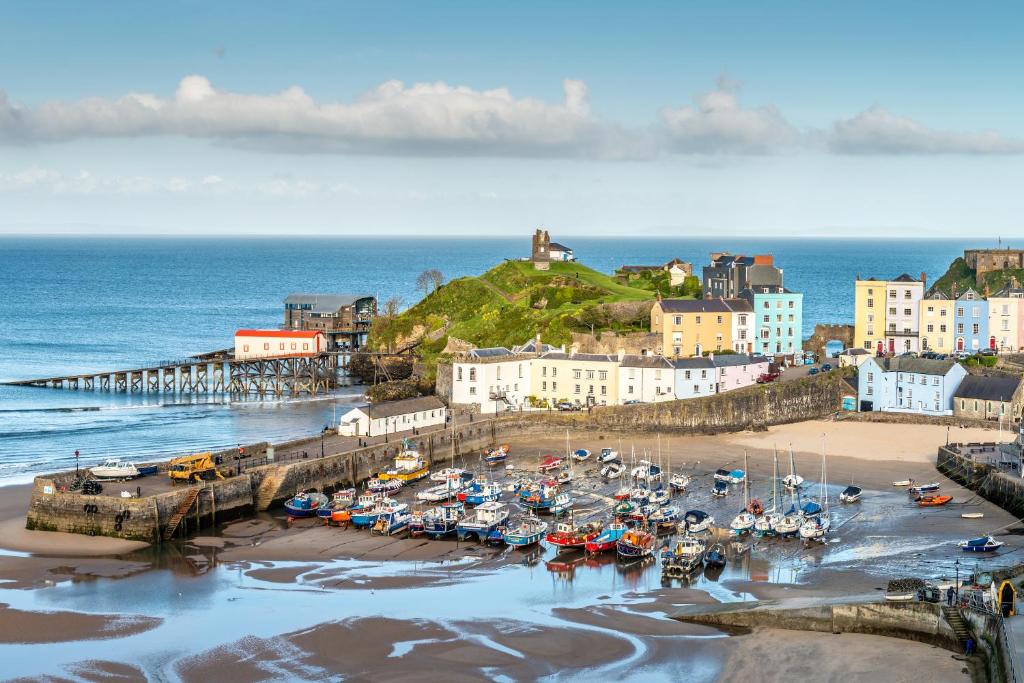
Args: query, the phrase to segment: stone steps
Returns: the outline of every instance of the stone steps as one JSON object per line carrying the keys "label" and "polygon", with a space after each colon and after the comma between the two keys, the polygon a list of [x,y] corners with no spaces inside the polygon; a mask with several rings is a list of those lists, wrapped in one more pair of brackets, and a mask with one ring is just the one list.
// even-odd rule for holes
{"label": "stone steps", "polygon": [[168,521],[167,526],[164,531],[163,538],[166,541],[171,539],[182,521],[193,505],[196,501],[202,489],[197,486],[191,489],[188,495]]}
{"label": "stone steps", "polygon": [[961,616],[957,607],[942,606],[942,610],[947,622],[953,630],[958,640],[961,644],[965,643],[967,639],[972,637],[969,629]]}

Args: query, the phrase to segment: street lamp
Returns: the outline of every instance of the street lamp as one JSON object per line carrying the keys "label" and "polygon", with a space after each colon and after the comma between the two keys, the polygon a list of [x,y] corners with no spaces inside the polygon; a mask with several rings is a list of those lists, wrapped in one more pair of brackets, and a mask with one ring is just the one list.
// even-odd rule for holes
{"label": "street lamp", "polygon": [[959,603],[959,590],[960,586],[959,577],[959,558],[957,558],[954,563],[956,572],[956,582],[954,587],[956,598],[957,603]]}
{"label": "street lamp", "polygon": [[79,474],[79,463],[80,451],[76,449],[75,453],[76,465],[76,476],[80,475]]}

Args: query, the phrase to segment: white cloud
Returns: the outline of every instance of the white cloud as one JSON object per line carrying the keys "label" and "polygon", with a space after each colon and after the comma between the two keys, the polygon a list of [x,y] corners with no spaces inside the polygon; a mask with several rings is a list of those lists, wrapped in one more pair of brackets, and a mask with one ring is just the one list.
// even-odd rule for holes
{"label": "white cloud", "polygon": [[930,128],[912,119],[896,115],[883,108],[875,106],[851,118],[837,122],[827,136],[827,144],[833,152],[845,154],[912,154],[923,155],[946,154],[988,155],[1020,154],[1024,151],[1024,141],[1005,137],[995,132],[961,133]]}
{"label": "white cloud", "polygon": [[256,190],[260,194],[275,198],[292,199],[299,199],[320,193],[323,188],[320,184],[304,180],[277,179],[258,184]]}

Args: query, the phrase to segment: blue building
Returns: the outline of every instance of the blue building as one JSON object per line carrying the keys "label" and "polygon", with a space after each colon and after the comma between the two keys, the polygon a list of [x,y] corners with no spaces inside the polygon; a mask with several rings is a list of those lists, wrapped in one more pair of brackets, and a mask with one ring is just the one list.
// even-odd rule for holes
{"label": "blue building", "polygon": [[754,319],[751,329],[754,340],[754,352],[768,356],[797,353],[802,350],[802,293],[793,292],[780,285],[759,285],[746,288],[740,293],[740,297],[749,301],[752,307]]}
{"label": "blue building", "polygon": [[959,351],[975,352],[990,346],[988,323],[988,303],[974,288],[969,288],[956,298],[954,312],[954,350]]}
{"label": "blue building", "polygon": [[935,360],[907,357],[882,358],[870,357],[858,367],[858,402],[860,411],[902,412],[929,415],[953,415],[953,397],[967,373],[962,364],[952,360]]}

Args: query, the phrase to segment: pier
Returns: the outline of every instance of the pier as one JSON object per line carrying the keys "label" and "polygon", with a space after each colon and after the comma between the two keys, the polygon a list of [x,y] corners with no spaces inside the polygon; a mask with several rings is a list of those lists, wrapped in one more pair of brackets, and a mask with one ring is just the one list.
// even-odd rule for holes
{"label": "pier", "polygon": [[[256,396],[315,395],[325,393],[337,386],[339,374],[347,371],[355,352],[350,350],[335,350],[307,356],[287,356],[240,360],[235,358],[229,349],[195,356],[186,359],[160,362],[132,369],[84,373],[4,382],[10,386],[27,386],[74,390],[93,390],[135,393],[227,394]],[[396,355],[373,353],[373,357]]]}

